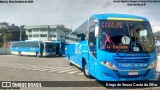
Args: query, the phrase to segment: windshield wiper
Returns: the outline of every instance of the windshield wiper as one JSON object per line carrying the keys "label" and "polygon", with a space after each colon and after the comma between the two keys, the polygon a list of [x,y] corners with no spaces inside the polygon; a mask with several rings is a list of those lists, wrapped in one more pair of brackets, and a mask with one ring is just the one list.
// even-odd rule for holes
{"label": "windshield wiper", "polygon": [[148,51],[143,43],[138,39],[137,38],[137,42],[140,43],[141,46],[144,52],[148,52]]}

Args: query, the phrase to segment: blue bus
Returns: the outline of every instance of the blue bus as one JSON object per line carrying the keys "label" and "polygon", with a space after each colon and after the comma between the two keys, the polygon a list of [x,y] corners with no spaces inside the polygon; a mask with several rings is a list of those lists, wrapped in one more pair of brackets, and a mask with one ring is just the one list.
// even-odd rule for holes
{"label": "blue bus", "polygon": [[88,18],[88,20],[86,21],[75,30],[71,32],[71,33],[67,35],[67,40],[70,44],[65,46],[65,55],[67,60],[69,60],[70,64],[73,64],[77,66],[81,69],[83,70],[85,76],[88,77],[94,77],[98,80],[103,81],[121,81],[144,80],[149,80],[155,78],[156,72],[157,58],[154,38],[150,24],[148,20],[144,17],[132,15],[124,14],[95,14]]}
{"label": "blue bus", "polygon": [[51,41],[18,41],[16,42],[12,42],[11,45],[10,49],[11,53],[11,54],[15,54],[20,56],[23,55],[33,55],[38,57],[43,56],[52,56],[56,55],[56,50],[55,43]]}

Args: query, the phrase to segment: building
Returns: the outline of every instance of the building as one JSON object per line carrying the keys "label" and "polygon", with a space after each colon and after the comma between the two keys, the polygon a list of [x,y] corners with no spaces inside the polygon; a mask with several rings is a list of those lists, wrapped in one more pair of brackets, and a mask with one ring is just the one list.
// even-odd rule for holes
{"label": "building", "polygon": [[26,31],[26,34],[28,38],[28,40],[37,40],[50,41],[59,40],[65,42],[65,37],[69,32],[70,34],[71,30],[64,27],[64,25],[33,25],[31,26],[26,26],[24,27]]}

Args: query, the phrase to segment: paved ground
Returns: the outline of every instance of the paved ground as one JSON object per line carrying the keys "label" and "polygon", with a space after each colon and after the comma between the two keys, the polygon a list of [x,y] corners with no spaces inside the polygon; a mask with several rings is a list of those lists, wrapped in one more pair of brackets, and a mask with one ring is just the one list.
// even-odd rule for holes
{"label": "paved ground", "polygon": [[[70,66],[67,61],[67,60],[64,59],[64,57],[48,58],[39,58],[33,57],[21,56],[5,55],[1,55],[1,60],[0,66],[2,70],[1,71],[1,72],[4,71],[2,76],[0,78],[1,82],[3,80],[23,80],[21,81],[28,80],[26,81],[35,80],[39,80],[45,81],[43,80],[52,81],[64,81],[69,79],[72,80],[78,81],[83,80],[81,81],[88,80],[86,81],[91,80],[84,77],[82,71],[76,67],[74,66]],[[16,77],[17,75],[16,71],[20,73],[20,77],[16,78],[9,78],[9,75],[12,75]],[[44,74],[44,75],[37,77],[37,76],[37,75],[41,75],[40,73]],[[77,79],[75,78],[74,77],[74,76],[78,77]],[[59,77],[62,76],[61,78],[56,78]],[[28,73],[29,71],[31,73]],[[4,78],[2,77],[3,75],[4,77]],[[36,79],[37,78],[33,78],[36,77],[38,78]],[[41,78],[40,80],[39,78],[39,77]],[[50,75],[52,76],[47,76]],[[25,73],[26,71],[27,73]],[[35,75],[33,75],[34,73]],[[65,74],[65,78],[64,76]],[[28,79],[27,77],[28,75]],[[45,75],[46,74],[48,75]]]}
{"label": "paved ground", "polygon": [[[89,79],[84,76],[82,71],[76,67],[75,66],[71,66],[69,65],[67,59],[66,61],[64,57],[60,57],[42,58],[33,57],[23,56],[5,55],[0,55],[0,81],[95,81],[95,79]],[[49,90],[65,90],[63,89],[72,90],[98,90],[105,90],[108,88],[102,87],[63,87],[57,87],[55,88],[22,88],[20,89],[27,90]],[[159,60],[157,67],[157,76],[155,80],[160,80],[159,78],[160,66],[160,62]],[[142,89],[149,90],[153,88],[151,88],[144,88]],[[159,89],[155,88],[153,89],[157,89],[157,90]]]}
{"label": "paved ground", "polygon": [[[82,71],[76,67],[74,66],[70,66],[67,60],[63,57],[59,57],[43,58],[32,57],[24,56],[5,55],[4,55],[0,55],[0,81],[95,81],[95,79],[89,79],[84,76]],[[106,90],[106,88],[104,87],[75,87],[58,87],[54,88],[22,88],[20,89],[27,90],[65,90],[63,89],[68,90],[98,90],[96,89],[102,90]]]}

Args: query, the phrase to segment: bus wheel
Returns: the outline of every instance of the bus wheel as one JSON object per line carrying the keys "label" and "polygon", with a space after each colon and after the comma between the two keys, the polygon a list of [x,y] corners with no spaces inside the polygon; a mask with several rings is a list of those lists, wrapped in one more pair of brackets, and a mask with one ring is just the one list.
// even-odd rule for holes
{"label": "bus wheel", "polygon": [[72,66],[73,65],[69,60],[69,65]]}
{"label": "bus wheel", "polygon": [[87,78],[91,78],[91,74],[90,76],[89,71],[86,63],[84,61],[83,66],[83,70],[84,74]]}
{"label": "bus wheel", "polygon": [[21,56],[21,52],[19,50],[18,55],[19,56]]}

